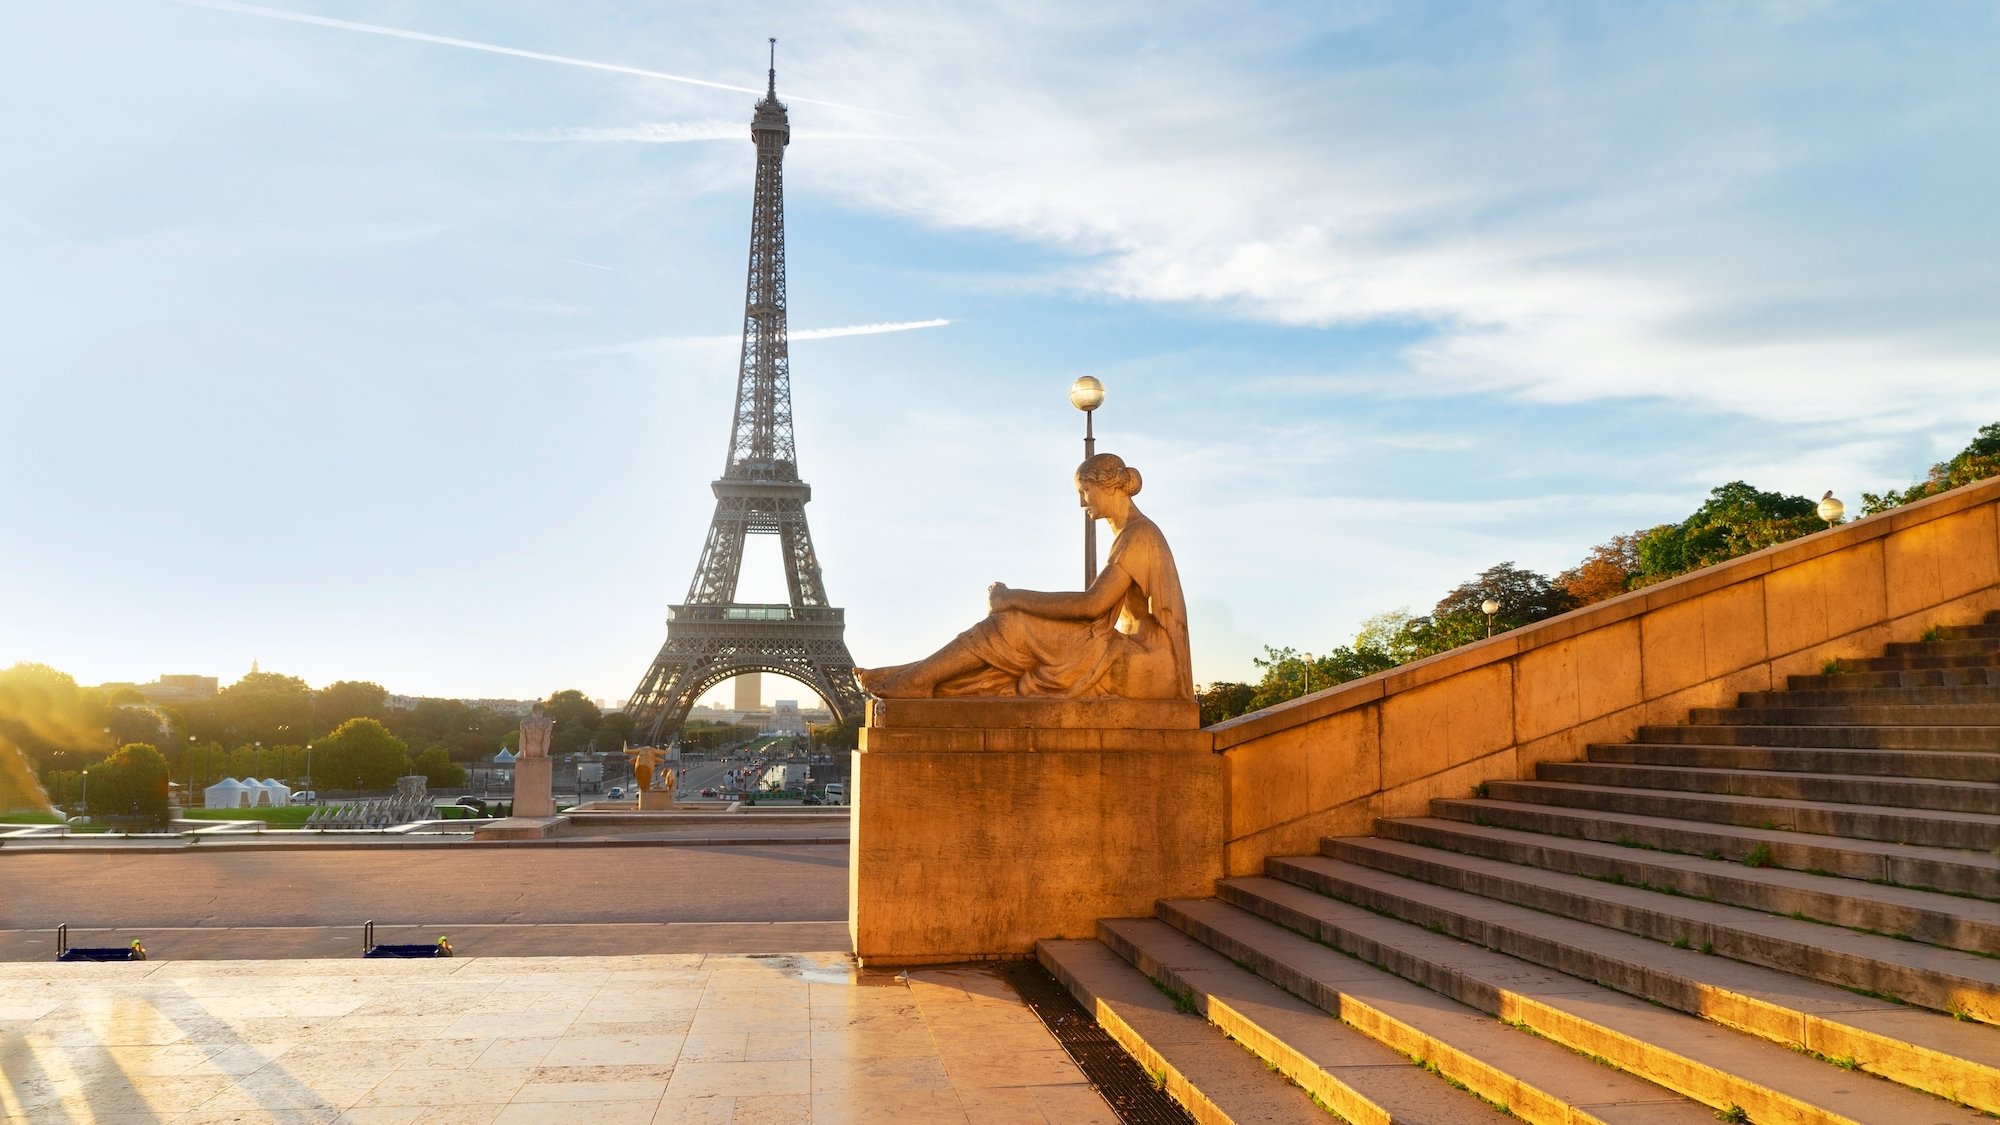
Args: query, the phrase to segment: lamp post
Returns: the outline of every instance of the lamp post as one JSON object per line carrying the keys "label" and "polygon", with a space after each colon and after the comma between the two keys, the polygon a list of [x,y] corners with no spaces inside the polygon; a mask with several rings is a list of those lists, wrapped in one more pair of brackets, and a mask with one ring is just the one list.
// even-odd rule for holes
{"label": "lamp post", "polygon": [[1844,503],[1833,495],[1832,491],[1828,489],[1816,506],[1816,514],[1831,528],[1841,521],[1844,514]]}
{"label": "lamp post", "polygon": [[89,815],[88,794],[88,769],[82,771],[81,776],[82,791],[83,813],[86,817]]}
{"label": "lamp post", "polygon": [[[1086,461],[1094,455],[1093,413],[1104,402],[1105,392],[1102,382],[1094,376],[1084,375],[1074,380],[1069,390],[1069,400],[1074,407],[1086,414],[1086,432],[1084,440],[1084,457]],[[1086,511],[1084,518],[1084,587],[1088,588],[1097,574],[1094,518]]]}
{"label": "lamp post", "polygon": [[1481,609],[1487,619],[1487,637],[1490,638],[1493,634],[1493,619],[1501,607],[1496,600],[1489,598],[1482,602]]}
{"label": "lamp post", "polygon": [[1304,694],[1311,694],[1311,675],[1314,659],[1312,653],[1303,653]]}

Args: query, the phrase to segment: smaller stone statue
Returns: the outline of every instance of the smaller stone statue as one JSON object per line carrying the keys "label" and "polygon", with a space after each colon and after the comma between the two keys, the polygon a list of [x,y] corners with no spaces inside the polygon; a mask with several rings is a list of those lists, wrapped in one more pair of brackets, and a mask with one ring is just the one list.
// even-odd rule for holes
{"label": "smaller stone statue", "polygon": [[547,758],[550,745],[554,720],[545,715],[543,704],[538,702],[533,705],[530,715],[522,720],[520,727],[519,758]]}
{"label": "smaller stone statue", "polygon": [[[643,792],[649,790],[654,773],[664,756],[664,752],[655,747],[628,747],[622,751],[627,756],[632,759],[636,791]],[[668,785],[672,783],[672,770],[665,772]]]}

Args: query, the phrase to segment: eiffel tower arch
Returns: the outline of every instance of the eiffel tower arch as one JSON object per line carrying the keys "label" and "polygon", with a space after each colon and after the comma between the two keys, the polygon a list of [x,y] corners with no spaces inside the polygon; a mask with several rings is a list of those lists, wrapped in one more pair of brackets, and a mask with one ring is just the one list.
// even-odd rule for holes
{"label": "eiffel tower arch", "polygon": [[[860,718],[864,702],[844,639],[844,610],[830,606],[804,510],[812,491],[798,476],[791,404],[786,307],[782,159],[789,137],[787,109],[776,97],[774,54],[765,97],[756,103],[751,132],[757,151],[744,325],[732,433],[723,475],[711,485],[717,503],[698,567],[684,603],[670,607],[666,641],[627,703],[635,743],[656,746],[671,744],[699,696],[721,682],[746,672],[769,672],[799,680],[815,690],[842,722]],[[777,535],[786,575],[789,600],[783,604],[740,603],[735,596],[748,534]]]}

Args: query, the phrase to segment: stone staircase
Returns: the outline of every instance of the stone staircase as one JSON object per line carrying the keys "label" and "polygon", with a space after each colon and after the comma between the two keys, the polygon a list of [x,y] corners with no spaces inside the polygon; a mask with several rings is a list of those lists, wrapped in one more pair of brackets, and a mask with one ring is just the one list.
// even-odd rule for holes
{"label": "stone staircase", "polygon": [[1788,691],[1744,694],[1737,708],[1695,710],[1683,725],[1642,727],[1631,744],[1589,746],[1586,761],[1543,765],[1533,781],[1491,781],[1467,799],[1435,800],[1429,817],[1378,821],[1376,837],[1324,839],[1318,855],[1269,859],[1264,876],[1223,880],[1214,899],[1160,901],[1154,917],[1101,921],[1097,941],[1042,942],[1038,958],[1199,1121],[1477,1122],[1509,1114],[1532,1122],[1991,1123],[2000,1107],[2000,769],[2000,612],[1981,625],[1939,629],[1880,658],[1839,662],[1822,675],[1792,676]]}

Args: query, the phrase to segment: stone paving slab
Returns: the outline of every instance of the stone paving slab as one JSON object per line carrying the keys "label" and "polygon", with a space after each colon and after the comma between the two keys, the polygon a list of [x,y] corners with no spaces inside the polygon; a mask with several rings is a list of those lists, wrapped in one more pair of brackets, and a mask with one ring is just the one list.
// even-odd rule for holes
{"label": "stone paving slab", "polygon": [[1002,976],[988,967],[941,967],[899,974],[859,971],[846,953],[662,954],[597,957],[482,957],[411,961],[277,960],[0,965],[0,1122],[312,1122],[567,1123],[868,1122],[1116,1125],[1117,1119]]}
{"label": "stone paving slab", "polygon": [[[817,921],[614,923],[584,924],[461,924],[417,922],[375,926],[375,941],[386,944],[430,943],[445,935],[459,957],[582,956],[670,953],[780,953],[801,948],[835,949],[849,944],[845,921]],[[164,928],[129,927],[84,929],[72,926],[69,934],[72,946],[115,947],[140,939],[153,960],[225,960],[307,958],[359,958],[362,951],[362,926],[224,926]],[[53,962],[57,940],[53,929],[0,930],[0,962]]]}

